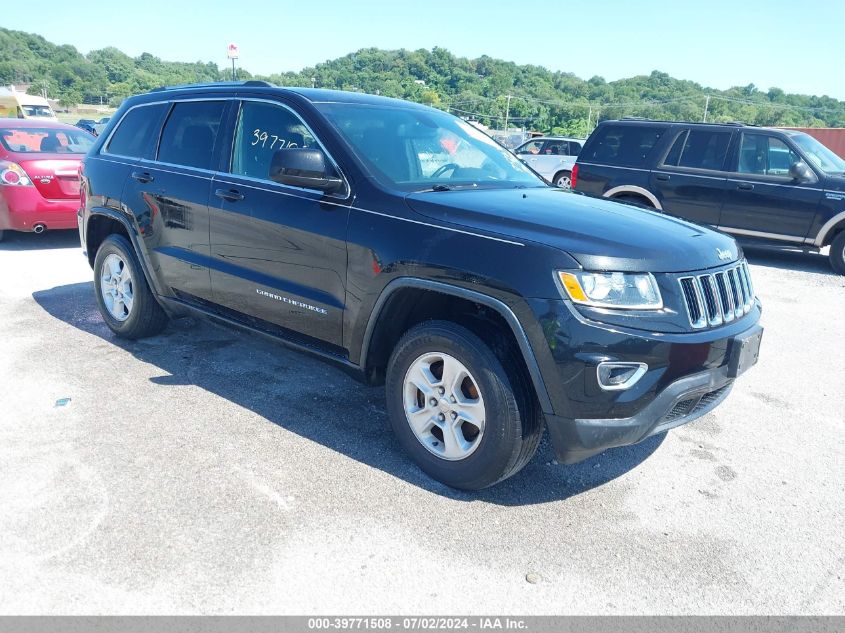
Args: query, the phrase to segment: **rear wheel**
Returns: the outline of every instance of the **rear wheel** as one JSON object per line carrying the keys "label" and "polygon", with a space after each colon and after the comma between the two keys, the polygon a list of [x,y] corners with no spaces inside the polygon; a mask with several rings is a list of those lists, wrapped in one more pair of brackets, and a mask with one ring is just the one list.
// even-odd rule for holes
{"label": "rear wheel", "polygon": [[157,334],[162,331],[168,320],[166,315],[150,290],[137,257],[131,245],[126,238],[120,235],[112,234],[105,239],[98,249],[94,264],[95,277],[94,282],[95,293],[101,314],[108,327],[120,337],[131,339],[143,338]]}
{"label": "rear wheel", "polygon": [[829,259],[832,267],[839,275],[845,275],[845,230],[842,230],[835,238],[831,244],[830,248]]}
{"label": "rear wheel", "polygon": [[393,430],[401,445],[422,470],[435,479],[455,488],[475,490],[490,486],[517,473],[534,456],[542,434],[542,420],[533,404],[533,396],[520,380],[511,380],[499,359],[481,339],[465,328],[449,322],[431,321],[417,325],[404,335],[392,353],[388,366],[386,386],[387,406]]}
{"label": "rear wheel", "polygon": [[571,171],[562,171],[557,173],[556,173],[552,181],[555,186],[565,189],[571,189]]}

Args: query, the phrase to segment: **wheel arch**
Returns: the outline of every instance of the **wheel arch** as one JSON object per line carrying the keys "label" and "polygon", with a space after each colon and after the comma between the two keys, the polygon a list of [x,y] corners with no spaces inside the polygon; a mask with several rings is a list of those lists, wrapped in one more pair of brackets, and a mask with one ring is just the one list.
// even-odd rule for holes
{"label": "wheel arch", "polygon": [[87,220],[85,230],[85,249],[89,263],[93,269],[97,251],[101,243],[111,234],[117,233],[127,238],[135,252],[142,269],[145,278],[149,286],[157,297],[162,294],[157,278],[151,274],[150,264],[145,253],[139,242],[137,233],[128,218],[113,209],[98,207],[90,210],[90,214]]}
{"label": "wheel arch", "polygon": [[816,246],[820,248],[829,245],[835,238],[838,233],[845,230],[845,211],[842,211],[831,218],[823,225],[813,243]]}
{"label": "wheel arch", "polygon": [[[387,349],[388,343],[402,334],[406,329],[390,315],[395,314],[396,301],[419,301],[421,293],[432,293],[434,300],[452,298],[482,306],[492,311],[507,328],[515,343],[541,409],[545,413],[553,413],[553,407],[533,349],[525,331],[512,309],[499,299],[477,291],[446,283],[410,277],[402,277],[392,281],[382,290],[369,317],[361,345],[360,366],[365,375],[372,376],[381,363],[390,355],[391,348]],[[420,322],[423,318],[412,323]]]}
{"label": "wheel arch", "polygon": [[662,205],[661,204],[655,195],[645,188],[633,185],[622,185],[611,188],[602,195],[607,198],[612,198],[621,196],[626,194],[631,195],[635,195],[643,198],[649,202],[655,209],[662,211]]}

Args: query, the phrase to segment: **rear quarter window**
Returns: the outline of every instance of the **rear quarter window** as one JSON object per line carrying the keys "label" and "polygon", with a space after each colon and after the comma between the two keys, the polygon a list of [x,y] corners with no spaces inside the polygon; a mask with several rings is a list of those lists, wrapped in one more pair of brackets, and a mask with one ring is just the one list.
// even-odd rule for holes
{"label": "rear quarter window", "polygon": [[610,164],[624,166],[642,166],[657,143],[668,128],[662,126],[630,125],[606,125],[596,131],[587,143],[579,158],[583,161]]}
{"label": "rear quarter window", "polygon": [[166,107],[166,104],[155,104],[147,106],[137,106],[126,113],[104,149],[104,153],[134,158],[147,157],[147,151],[152,149],[152,140],[157,138],[160,121]]}

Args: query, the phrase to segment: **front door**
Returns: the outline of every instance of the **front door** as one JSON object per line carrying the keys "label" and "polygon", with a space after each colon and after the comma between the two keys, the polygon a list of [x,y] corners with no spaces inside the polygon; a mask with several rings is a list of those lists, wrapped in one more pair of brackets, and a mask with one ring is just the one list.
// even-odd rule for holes
{"label": "front door", "polygon": [[803,242],[816,215],[823,193],[817,182],[797,182],[789,174],[790,166],[801,159],[800,155],[780,137],[760,132],[743,132],[735,165],[735,172],[731,177],[719,227],[730,233],[796,242]]}
{"label": "front door", "polygon": [[268,179],[270,163],[275,150],[292,147],[322,147],[304,121],[288,106],[264,101],[243,100],[237,115],[229,173],[215,176],[210,199],[211,225],[212,286],[215,302],[239,313],[339,346],[342,341],[342,322],[346,291],[346,230],[349,211],[340,201],[319,191],[283,185]]}

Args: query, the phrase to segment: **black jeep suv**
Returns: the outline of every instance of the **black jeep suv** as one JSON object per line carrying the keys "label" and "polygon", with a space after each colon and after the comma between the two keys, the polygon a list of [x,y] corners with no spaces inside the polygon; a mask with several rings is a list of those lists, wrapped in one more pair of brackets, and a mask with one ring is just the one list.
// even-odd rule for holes
{"label": "black jeep suv", "polygon": [[668,214],[715,227],[748,243],[815,250],[830,246],[830,262],[835,271],[845,276],[845,161],[812,137],[800,131],[762,128],[737,124],[700,124],[626,119],[603,122],[594,130],[580,154],[572,175],[572,186],[578,191],[595,196],[602,196],[658,209]]}
{"label": "black jeep suv", "polygon": [[761,333],[760,310],[741,251],[731,237],[683,221],[549,187],[514,156],[471,125],[444,112],[411,103],[353,93],[278,87],[253,81],[162,89],[126,100],[85,159],[82,172],[81,241],[94,271],[95,295],[105,322],[119,336],[134,338],[160,333],[169,316],[194,312],[269,335],[342,366],[367,383],[385,382],[388,413],[398,441],[424,471],[450,486],[477,490],[514,474],[530,460],[547,425],[559,460],[572,464],[611,447],[631,444],[705,414],[727,397],[736,377],[756,361]]}

